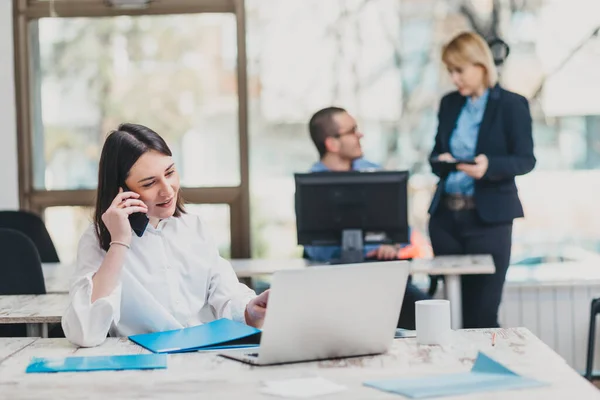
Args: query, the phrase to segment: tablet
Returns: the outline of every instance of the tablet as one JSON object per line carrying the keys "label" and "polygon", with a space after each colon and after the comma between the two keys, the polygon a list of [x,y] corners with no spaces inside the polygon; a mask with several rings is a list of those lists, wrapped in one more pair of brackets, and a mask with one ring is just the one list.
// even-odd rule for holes
{"label": "tablet", "polygon": [[476,163],[475,159],[458,159],[451,161],[442,161],[435,158],[431,159],[431,164],[435,164],[442,165],[455,166],[458,164],[463,164],[476,165]]}

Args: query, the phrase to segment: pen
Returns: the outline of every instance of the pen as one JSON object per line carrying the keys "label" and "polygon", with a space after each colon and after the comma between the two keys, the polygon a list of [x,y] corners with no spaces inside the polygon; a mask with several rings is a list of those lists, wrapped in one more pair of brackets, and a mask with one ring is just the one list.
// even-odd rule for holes
{"label": "pen", "polygon": [[491,345],[494,346],[495,346],[496,334],[494,331],[492,334],[491,341]]}

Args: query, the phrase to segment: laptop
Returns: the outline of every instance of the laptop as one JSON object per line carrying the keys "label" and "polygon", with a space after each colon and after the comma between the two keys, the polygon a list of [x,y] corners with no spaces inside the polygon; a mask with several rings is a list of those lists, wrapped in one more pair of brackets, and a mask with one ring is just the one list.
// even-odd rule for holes
{"label": "laptop", "polygon": [[220,355],[227,358],[258,366],[292,363],[379,354],[387,351],[393,342],[411,264],[405,261],[390,261],[377,263],[364,263],[317,267],[300,270],[277,271],[273,276],[268,306],[258,351]]}

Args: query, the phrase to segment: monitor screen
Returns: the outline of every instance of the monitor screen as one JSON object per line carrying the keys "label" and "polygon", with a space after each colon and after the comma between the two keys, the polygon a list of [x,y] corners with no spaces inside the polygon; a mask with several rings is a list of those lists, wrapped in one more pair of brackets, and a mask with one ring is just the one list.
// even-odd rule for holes
{"label": "monitor screen", "polygon": [[350,171],[352,172],[321,172],[295,175],[296,188],[295,201],[298,243],[302,245],[340,245],[342,240],[342,232],[346,230],[362,230],[365,243],[409,243],[407,200],[407,188],[409,173],[405,171],[387,171],[365,172]]}

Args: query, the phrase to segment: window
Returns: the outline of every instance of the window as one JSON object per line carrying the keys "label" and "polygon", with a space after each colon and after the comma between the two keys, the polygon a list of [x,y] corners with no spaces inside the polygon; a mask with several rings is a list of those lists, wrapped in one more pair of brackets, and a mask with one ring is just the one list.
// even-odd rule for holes
{"label": "window", "polygon": [[[412,172],[409,186],[411,227],[427,233],[427,210],[437,179],[430,173],[427,161],[437,126],[437,109],[441,96],[453,88],[440,58],[441,46],[455,34],[464,30],[475,30],[487,35],[496,33],[510,45],[510,55],[500,71],[502,86],[529,97],[532,114],[537,166],[534,172],[517,180],[527,218],[515,222],[513,254],[515,260],[544,253],[550,248],[571,246],[600,253],[600,216],[597,205],[600,158],[599,107],[596,100],[599,84],[600,37],[595,34],[600,3],[581,0],[575,3],[545,0],[526,2],[441,2],[437,0],[346,0],[335,2],[315,0],[247,0],[250,121],[250,185],[254,251],[264,257],[289,257],[301,254],[296,245],[293,172],[306,172],[319,157],[308,135],[307,123],[312,113],[325,106],[335,105],[347,108],[358,120],[364,134],[363,147],[367,159],[391,169],[408,169]],[[491,19],[492,11],[497,11],[501,18]]]}
{"label": "window", "polygon": [[93,207],[100,154],[105,136],[123,122],[141,123],[158,132],[169,144],[180,172],[184,198],[198,210],[213,208],[216,212],[201,212],[209,219],[228,223],[217,229],[220,245],[227,255],[249,257],[249,214],[247,174],[246,81],[244,30],[244,1],[188,0],[157,0],[140,9],[114,8],[102,0],[54,0],[50,1],[29,1],[17,8],[17,70],[29,72],[17,74],[20,104],[21,202],[23,207],[43,214],[64,259],[72,259],[77,240],[69,245],[78,234],[85,218],[79,207]]}
{"label": "window", "polygon": [[[16,16],[21,203],[24,208],[39,212],[48,207],[89,207],[93,205],[96,164],[103,135],[123,119],[142,120],[166,135],[184,172],[185,199],[192,204],[213,204],[229,210],[229,228],[232,257],[252,256],[281,258],[299,256],[302,250],[296,245],[293,172],[306,172],[318,158],[306,127],[312,113],[323,106],[338,105],[348,109],[358,120],[365,137],[362,144],[367,158],[389,169],[410,169],[410,223],[414,229],[427,233],[427,207],[436,183],[427,163],[437,125],[436,114],[440,97],[453,88],[440,59],[441,46],[453,35],[462,30],[475,30],[486,35],[497,34],[511,46],[510,55],[500,71],[502,86],[530,98],[538,164],[534,172],[517,180],[527,216],[514,224],[514,259],[534,256],[550,247],[572,246],[599,252],[600,216],[594,204],[600,161],[600,110],[596,101],[600,39],[595,33],[600,3],[578,0],[576,7],[567,2],[544,0],[526,2],[410,0],[345,0],[333,2],[318,0],[184,0],[153,0],[146,9],[130,10],[109,8],[103,0],[22,0]],[[554,212],[546,206],[551,197],[565,212]]]}
{"label": "window", "polygon": [[161,134],[171,147],[180,172],[183,186],[238,186],[240,182],[236,72],[236,19],[232,14],[190,14],[192,15],[126,16],[95,18],[46,18],[31,22],[30,30],[39,34],[32,37],[34,48],[39,48],[39,60],[34,60],[35,92],[40,103],[35,109],[33,152],[44,156],[34,158],[34,187],[39,190],[92,189],[96,187],[98,159],[106,133],[123,121],[143,123]]}
{"label": "window", "polygon": [[60,207],[47,207],[44,211],[44,221],[62,263],[73,263],[76,259],[77,247],[79,240],[87,228],[90,227],[93,221],[93,208],[89,207],[72,207],[62,206]]}

